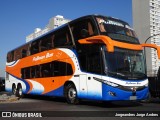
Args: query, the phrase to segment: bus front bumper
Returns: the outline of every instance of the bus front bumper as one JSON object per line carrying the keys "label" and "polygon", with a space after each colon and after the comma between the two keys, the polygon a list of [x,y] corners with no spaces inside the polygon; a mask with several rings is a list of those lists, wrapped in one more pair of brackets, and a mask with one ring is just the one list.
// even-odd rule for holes
{"label": "bus front bumper", "polygon": [[148,95],[148,87],[145,87],[144,89],[136,91],[131,91],[131,90],[129,91],[123,90],[119,88],[109,86],[105,84],[103,84],[102,87],[103,91],[102,89],[103,93],[102,91],[102,100],[107,101],[109,101],[116,100],[114,101],[119,100],[142,100],[147,99]]}

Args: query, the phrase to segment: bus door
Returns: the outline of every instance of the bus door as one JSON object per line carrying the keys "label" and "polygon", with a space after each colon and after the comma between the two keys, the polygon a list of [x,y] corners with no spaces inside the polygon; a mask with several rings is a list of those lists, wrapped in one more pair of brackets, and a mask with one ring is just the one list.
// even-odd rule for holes
{"label": "bus door", "polygon": [[103,83],[99,82],[99,78],[100,80],[102,76],[102,67],[103,69],[102,65],[103,61],[102,63],[102,52],[101,52],[102,50],[100,45],[92,45],[88,51],[86,60],[87,76],[86,80],[87,82],[87,94],[89,98],[93,99],[97,99],[101,96],[102,90],[102,84]]}
{"label": "bus door", "polygon": [[87,98],[87,90],[88,92],[87,88],[88,90],[87,85],[87,75],[86,74],[82,74],[80,75],[75,75],[76,79],[79,79],[79,94],[81,97],[82,98]]}
{"label": "bus door", "polygon": [[102,86],[101,82],[100,82],[97,80],[101,78],[101,76],[99,77],[98,75],[97,77],[92,75],[93,74],[84,74],[82,75],[77,75],[80,76],[76,78],[79,79],[80,82],[79,87],[79,94],[81,98],[97,99],[101,98],[102,94]]}
{"label": "bus door", "polygon": [[[87,94],[88,98],[95,99],[100,96],[102,89],[102,83],[97,80],[100,79],[101,79],[102,75],[102,67],[103,69],[102,62],[103,64],[102,59],[102,57],[101,46],[97,45],[98,44],[94,45],[93,44],[91,45],[86,45],[82,50],[82,52],[85,51],[83,52],[85,53],[81,53],[80,57],[79,61],[80,59],[81,70],[87,75],[80,76],[80,78],[83,77],[83,79],[80,79],[80,82],[83,82],[79,84],[85,86],[86,84],[87,90]],[[86,90],[85,93],[86,95]]]}
{"label": "bus door", "polygon": [[89,99],[98,99],[96,100],[101,99],[102,95],[102,83],[98,81],[101,79],[101,76],[97,75],[87,74],[87,95]]}

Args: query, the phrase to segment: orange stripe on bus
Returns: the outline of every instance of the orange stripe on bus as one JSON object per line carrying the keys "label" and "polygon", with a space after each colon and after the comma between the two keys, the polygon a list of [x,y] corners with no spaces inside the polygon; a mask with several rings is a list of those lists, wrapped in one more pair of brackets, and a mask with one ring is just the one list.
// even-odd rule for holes
{"label": "orange stripe on bus", "polygon": [[[55,61],[55,60],[65,62],[71,64],[73,71],[73,75],[75,71],[75,67],[74,62],[73,62],[71,57],[61,50],[57,49],[53,49],[53,50],[46,51],[36,54],[20,59],[20,60],[16,65],[12,67],[7,67],[6,65],[6,72],[15,76],[19,78],[23,77],[22,76],[21,69],[27,67],[38,65],[50,62]],[[43,93],[41,94],[44,94],[51,91],[56,89],[62,86],[65,82],[66,81],[71,79],[72,75],[68,76],[61,76],[53,77],[35,78],[34,78],[29,79],[35,81],[43,85],[44,89]],[[30,90],[27,92],[29,93],[33,90],[33,86],[31,82],[28,80],[26,80],[30,86]]]}
{"label": "orange stripe on bus", "polygon": [[55,77],[41,78],[34,79],[33,81],[35,81],[41,84],[42,86],[43,84],[44,90],[42,94],[45,94],[54,90],[55,90],[60,87],[64,85],[64,83],[72,77],[72,75],[70,76],[61,76]]}

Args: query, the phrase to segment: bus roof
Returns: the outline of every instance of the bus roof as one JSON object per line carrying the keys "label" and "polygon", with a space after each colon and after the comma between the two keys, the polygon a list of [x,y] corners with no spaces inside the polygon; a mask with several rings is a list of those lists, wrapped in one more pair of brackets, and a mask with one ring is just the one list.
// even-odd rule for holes
{"label": "bus roof", "polygon": [[53,29],[46,33],[41,35],[36,38],[35,38],[32,40],[17,47],[9,51],[8,53],[21,47],[24,45],[32,43],[32,42],[44,37],[47,35],[51,34],[51,33],[56,31],[66,26],[67,26],[67,25],[82,19],[89,18],[90,16],[90,18],[94,17],[92,18],[97,17],[106,17],[110,19],[115,19],[119,21],[125,23],[123,24],[128,24],[128,23],[124,21],[117,18],[112,17],[110,16],[106,16],[98,14],[91,14],[93,15],[88,15],[77,18],[73,20],[58,27],[54,29]]}

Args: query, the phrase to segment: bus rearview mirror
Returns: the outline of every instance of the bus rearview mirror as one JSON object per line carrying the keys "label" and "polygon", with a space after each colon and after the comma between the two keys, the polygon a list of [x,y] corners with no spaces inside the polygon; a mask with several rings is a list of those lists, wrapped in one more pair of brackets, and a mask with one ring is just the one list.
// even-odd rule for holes
{"label": "bus rearview mirror", "polygon": [[158,46],[154,44],[144,44],[146,43],[142,44],[141,43],[142,47],[147,47],[156,49],[157,51],[158,58],[160,59],[160,46]]}

